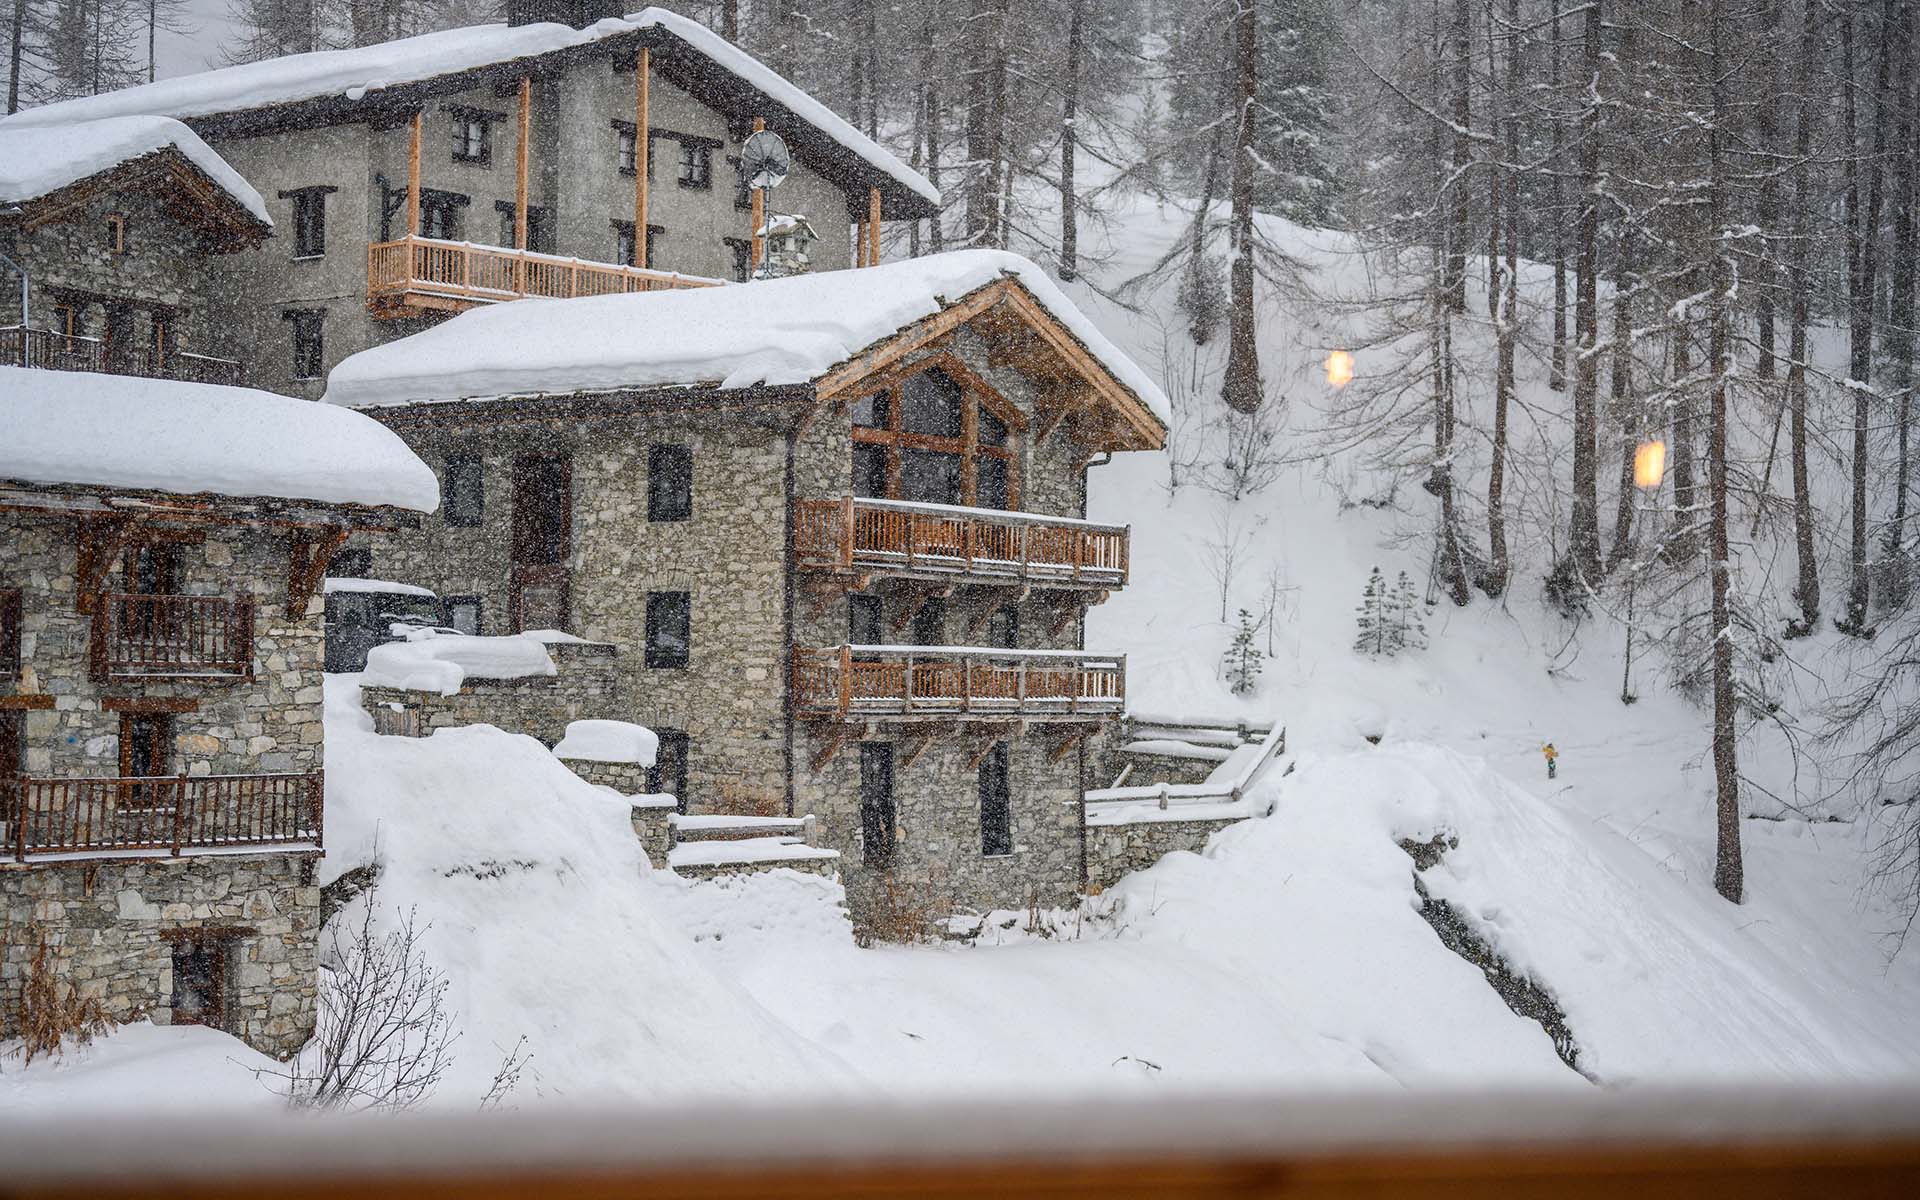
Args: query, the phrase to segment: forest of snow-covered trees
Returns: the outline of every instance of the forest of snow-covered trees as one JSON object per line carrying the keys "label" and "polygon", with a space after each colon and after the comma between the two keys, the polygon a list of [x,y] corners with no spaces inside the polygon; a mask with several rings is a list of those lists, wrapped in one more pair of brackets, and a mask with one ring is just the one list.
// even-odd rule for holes
{"label": "forest of snow-covered trees", "polygon": [[[1454,604],[1540,587],[1572,615],[1595,609],[1665,613],[1653,636],[1698,659],[1702,699],[1711,708],[1723,843],[1715,886],[1739,898],[1737,730],[1775,714],[1766,672],[1812,633],[1853,637],[1868,651],[1823,728],[1859,757],[1855,778],[1869,802],[1914,813],[1886,842],[1887,870],[1920,896],[1920,606],[1912,602],[1916,519],[1911,456],[1920,193],[1918,0],[764,0],[687,0],[676,7],[735,39],[925,173],[947,196],[943,220],[888,231],[890,256],[977,244],[1019,249],[1068,279],[1088,273],[1096,229],[1121,195],[1173,197],[1194,211],[1190,231],[1163,251],[1153,274],[1174,282],[1193,342],[1225,338],[1218,398],[1242,414],[1279,404],[1257,347],[1256,298],[1305,287],[1288,252],[1256,229],[1255,210],[1350,234],[1385,283],[1365,298],[1380,364],[1285,455],[1351,449],[1422,488],[1433,511],[1435,579]],[[187,0],[12,0],[5,31],[10,109],[146,79],[154,30],[181,21]],[[231,0],[214,63],[377,41],[499,16],[490,0]],[[1515,462],[1509,445],[1517,422],[1558,441],[1548,475]],[[1515,380],[1537,371],[1561,402],[1557,420],[1543,424]],[[1635,487],[1635,456],[1656,441],[1667,459],[1658,490]],[[1549,545],[1530,579],[1510,543],[1523,526]],[[1819,488],[1844,479],[1838,506]]]}

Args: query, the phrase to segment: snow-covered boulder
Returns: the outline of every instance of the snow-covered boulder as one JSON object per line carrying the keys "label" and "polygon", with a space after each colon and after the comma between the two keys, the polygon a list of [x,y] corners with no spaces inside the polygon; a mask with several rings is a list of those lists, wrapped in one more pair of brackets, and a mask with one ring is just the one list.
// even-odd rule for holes
{"label": "snow-covered boulder", "polygon": [[557,675],[557,669],[543,642],[523,636],[488,637],[446,633],[434,630],[417,630],[407,640],[379,645],[369,652],[364,684],[450,696],[459,692],[468,678],[499,680]]}
{"label": "snow-covered boulder", "polygon": [[619,720],[587,719],[571,721],[567,726],[565,736],[554,748],[555,757],[567,760],[630,764],[651,768],[656,760],[659,738],[653,731],[639,724]]}

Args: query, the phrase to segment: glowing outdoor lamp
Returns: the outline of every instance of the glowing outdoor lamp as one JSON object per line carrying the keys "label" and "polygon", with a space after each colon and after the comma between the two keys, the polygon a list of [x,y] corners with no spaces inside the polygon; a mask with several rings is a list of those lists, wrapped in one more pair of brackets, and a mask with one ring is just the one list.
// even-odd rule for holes
{"label": "glowing outdoor lamp", "polygon": [[1354,356],[1346,350],[1334,350],[1328,356],[1325,363],[1327,382],[1336,389],[1341,388],[1351,382],[1354,376]]}
{"label": "glowing outdoor lamp", "polygon": [[1651,439],[1641,443],[1637,448],[1634,459],[1634,481],[1636,486],[1644,490],[1657,489],[1663,481],[1666,459],[1666,447],[1664,441]]}

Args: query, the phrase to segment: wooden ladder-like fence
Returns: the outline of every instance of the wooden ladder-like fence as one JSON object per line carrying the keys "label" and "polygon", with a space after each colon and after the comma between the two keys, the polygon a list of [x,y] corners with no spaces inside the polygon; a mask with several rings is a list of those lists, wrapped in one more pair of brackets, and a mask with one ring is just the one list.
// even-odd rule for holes
{"label": "wooden ladder-like fence", "polygon": [[0,823],[5,823],[5,847],[18,862],[45,855],[101,855],[161,851],[180,856],[185,850],[302,844],[320,845],[323,825],[323,772],[298,774],[131,777],[64,779],[22,776],[0,781]]}
{"label": "wooden ladder-like fence", "polygon": [[109,593],[96,597],[91,634],[91,669],[96,680],[120,676],[209,676],[246,677],[252,673],[255,615],[253,598]]}
{"label": "wooden ladder-like fence", "polygon": [[850,497],[795,501],[794,537],[796,562],[803,568],[835,570],[895,570],[913,574],[969,576],[1064,586],[1115,588],[1125,585],[1128,573],[1129,528],[979,509]]}
{"label": "wooden ladder-like fence", "polygon": [[951,647],[904,648],[843,645],[825,649],[794,648],[792,670],[796,710],[803,716],[824,717],[973,715],[1030,717],[1107,716],[1122,711],[1125,701],[1125,657],[1081,652],[1012,651]]}

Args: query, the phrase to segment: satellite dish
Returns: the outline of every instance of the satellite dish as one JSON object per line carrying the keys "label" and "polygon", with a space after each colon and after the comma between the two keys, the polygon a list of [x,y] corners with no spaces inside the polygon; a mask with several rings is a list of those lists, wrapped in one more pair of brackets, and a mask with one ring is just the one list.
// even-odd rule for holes
{"label": "satellite dish", "polygon": [[784,141],[772,131],[762,130],[751,134],[743,145],[741,153],[741,169],[750,187],[758,189],[772,189],[783,183],[791,168],[791,155]]}

